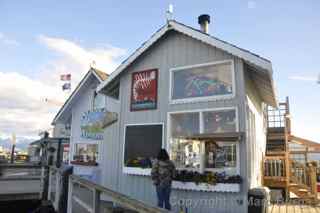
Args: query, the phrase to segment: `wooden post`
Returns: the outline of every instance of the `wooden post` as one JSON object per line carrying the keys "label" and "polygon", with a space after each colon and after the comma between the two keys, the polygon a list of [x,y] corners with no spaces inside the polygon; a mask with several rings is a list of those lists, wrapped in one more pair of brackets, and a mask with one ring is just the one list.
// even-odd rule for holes
{"label": "wooden post", "polygon": [[93,189],[93,213],[100,213],[100,191],[96,190],[98,189]]}
{"label": "wooden post", "polygon": [[317,183],[316,170],[315,166],[310,163],[311,164],[308,164],[309,175],[310,181],[311,192],[313,195],[317,195]]}
{"label": "wooden post", "polygon": [[48,186],[48,189],[47,200],[51,200],[51,196],[52,184],[52,172],[49,168]]}
{"label": "wooden post", "polygon": [[68,200],[67,209],[67,213],[72,213],[72,209],[73,193],[73,183],[72,178],[73,177],[69,176],[68,185]]}
{"label": "wooden post", "polygon": [[59,200],[60,196],[60,174],[58,170],[57,169],[55,176],[56,183],[55,188],[55,193],[54,208],[57,209],[58,209]]}
{"label": "wooden post", "polygon": [[59,138],[58,145],[58,147],[56,155],[56,167],[59,168],[61,167],[61,160],[62,162],[61,157],[62,140],[63,139]]}

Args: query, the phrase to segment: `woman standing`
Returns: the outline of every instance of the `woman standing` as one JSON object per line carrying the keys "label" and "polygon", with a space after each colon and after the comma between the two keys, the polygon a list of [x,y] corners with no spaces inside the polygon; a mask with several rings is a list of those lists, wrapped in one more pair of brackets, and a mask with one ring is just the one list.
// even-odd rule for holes
{"label": "woman standing", "polygon": [[170,161],[169,156],[166,150],[165,149],[161,149],[157,157],[157,159],[154,163],[152,169],[151,174],[153,182],[156,188],[157,195],[158,201],[158,206],[161,208],[165,207],[164,208],[171,211],[170,198],[172,179],[175,174],[175,167],[172,161]]}

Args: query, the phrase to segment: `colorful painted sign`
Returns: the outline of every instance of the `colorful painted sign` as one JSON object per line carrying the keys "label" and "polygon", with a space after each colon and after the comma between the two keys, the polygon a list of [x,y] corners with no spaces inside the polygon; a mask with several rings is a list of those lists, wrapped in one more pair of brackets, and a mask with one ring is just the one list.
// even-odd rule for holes
{"label": "colorful painted sign", "polygon": [[158,70],[156,69],[150,69],[152,70],[147,70],[133,73],[132,76],[131,100],[131,111],[133,111],[155,109],[157,108],[157,98]]}
{"label": "colorful painted sign", "polygon": [[117,113],[112,112],[108,112],[105,108],[95,110],[86,112],[82,115],[80,123],[81,123],[81,137],[89,139],[98,140],[102,140],[103,138],[103,129],[108,126],[117,121],[118,118]]}

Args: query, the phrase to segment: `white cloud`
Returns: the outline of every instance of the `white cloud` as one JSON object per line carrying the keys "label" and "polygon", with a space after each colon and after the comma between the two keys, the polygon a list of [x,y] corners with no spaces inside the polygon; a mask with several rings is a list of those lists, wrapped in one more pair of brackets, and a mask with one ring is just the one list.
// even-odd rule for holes
{"label": "white cloud", "polygon": [[68,95],[61,90],[60,74],[68,73],[72,74],[72,88],[74,89],[84,75],[89,70],[89,65],[93,60],[96,61],[97,66],[100,70],[111,72],[118,64],[117,59],[125,53],[123,49],[112,47],[107,47],[86,49],[71,41],[60,38],[54,38],[46,36],[40,36],[39,39],[49,49],[58,53],[59,57],[52,60],[40,69],[36,71],[35,77],[30,77],[17,72],[5,72],[0,70],[0,138],[9,137],[14,131],[18,136],[29,137],[35,137],[41,130],[45,130],[51,128],[50,123],[60,107],[56,104],[52,104],[45,102],[46,98],[54,102],[63,103]]}
{"label": "white cloud", "polygon": [[118,63],[114,60],[123,55],[127,52],[122,49],[110,46],[97,48],[86,49],[82,47],[71,41],[59,38],[55,38],[42,35],[38,39],[45,44],[49,48],[73,60],[80,65],[84,67],[88,67],[95,60],[97,68],[103,69],[104,71],[109,73],[113,71]]}
{"label": "white cloud", "polygon": [[18,46],[20,45],[19,42],[16,41],[16,40],[9,38],[2,33],[0,31],[0,43],[1,43],[8,46]]}
{"label": "white cloud", "polygon": [[308,76],[289,76],[289,79],[294,80],[307,81],[311,81],[316,82],[317,80],[317,78],[316,77]]}

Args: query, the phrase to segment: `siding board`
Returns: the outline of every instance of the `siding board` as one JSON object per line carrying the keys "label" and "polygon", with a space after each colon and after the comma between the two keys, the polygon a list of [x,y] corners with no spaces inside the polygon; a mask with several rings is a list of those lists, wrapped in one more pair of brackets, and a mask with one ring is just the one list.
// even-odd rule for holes
{"label": "siding board", "polygon": [[[108,140],[110,140],[109,146],[105,148],[111,150],[107,153],[111,156],[105,160],[111,160],[111,163],[105,162],[106,170],[114,171],[108,175],[114,175],[106,182],[109,186],[114,184],[118,181],[117,187],[111,186],[121,192],[155,205],[156,203],[156,195],[155,190],[149,177],[136,176],[123,174],[122,170],[124,141],[124,128],[126,124],[163,122],[165,124],[164,133],[164,145],[166,148],[167,128],[167,112],[173,111],[234,106],[238,107],[239,113],[239,127],[242,131],[244,127],[241,115],[243,110],[240,104],[244,98],[243,93],[239,93],[239,90],[243,89],[243,83],[240,76],[243,75],[242,65],[242,61],[217,49],[178,33],[170,33],[154,45],[151,49],[147,51],[132,64],[120,77],[120,99],[121,103],[120,107],[119,128],[115,125],[106,133]],[[181,104],[169,105],[169,69],[175,67],[204,63],[228,59],[234,59],[235,63],[236,97],[233,99],[196,103]],[[159,71],[158,104],[158,109],[139,112],[130,112],[131,72],[158,67]],[[190,191],[173,190],[172,197],[201,200],[206,199],[243,199],[246,195],[246,189],[243,185],[241,193],[214,193]],[[231,212],[235,208],[245,211],[245,207],[240,205],[232,206],[223,203],[215,207],[216,212]],[[211,207],[204,205],[192,206],[193,212],[212,212]],[[246,175],[244,171],[243,158],[244,149],[241,143],[240,147],[241,165],[241,175],[246,180]]]}
{"label": "siding board", "polygon": [[[167,113],[173,111],[229,107],[237,107],[238,111],[239,130],[245,132],[246,130],[246,91],[244,81],[244,65],[242,60],[211,46],[181,34],[174,32],[169,32],[126,69],[120,76],[120,95],[118,105],[112,106],[119,111],[119,121],[106,129],[105,135],[105,139],[101,153],[103,157],[102,167],[104,172],[103,175],[103,182],[106,186],[118,191],[154,205],[156,205],[156,195],[155,190],[149,177],[123,174],[122,168],[123,164],[124,134],[124,129],[126,124],[140,123],[164,123],[164,147],[166,147],[167,139]],[[169,73],[170,68],[223,60],[229,59],[234,60],[236,95],[233,99],[218,100],[205,102],[181,104],[169,104]],[[189,212],[210,213],[214,208],[214,212],[246,212],[247,208],[244,203],[247,197],[248,184],[246,180],[248,179],[247,170],[248,165],[247,159],[246,140],[240,141],[240,173],[244,181],[242,185],[240,193],[217,193],[177,190],[173,190],[172,195],[173,202],[179,199],[192,200],[199,203],[193,203],[189,208]],[[131,73],[137,71],[148,69],[155,68],[159,69],[158,88],[158,105],[156,110],[152,110],[135,112],[130,112],[131,78]],[[180,206],[175,206],[175,211]]]}

